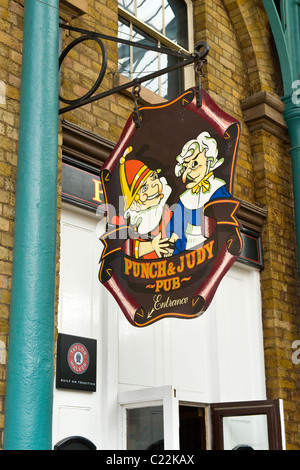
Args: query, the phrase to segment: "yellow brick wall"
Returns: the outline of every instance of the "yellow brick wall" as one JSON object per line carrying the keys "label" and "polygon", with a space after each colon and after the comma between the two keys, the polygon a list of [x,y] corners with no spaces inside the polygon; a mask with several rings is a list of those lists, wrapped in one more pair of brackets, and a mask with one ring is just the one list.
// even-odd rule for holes
{"label": "yellow brick wall", "polygon": [[[215,1],[209,0],[204,3],[201,1],[195,1],[195,34],[196,42],[204,40],[209,44],[210,50],[206,70],[207,80],[204,80],[204,86],[220,107],[241,121],[243,120],[243,115],[240,102],[250,94],[250,84],[244,60],[244,52],[231,20],[224,6],[222,1]],[[254,203],[254,195],[250,142],[250,136],[247,128],[243,126],[240,144],[238,164],[237,164],[235,180],[235,196]]]}
{"label": "yellow brick wall", "polygon": [[[65,114],[65,119],[72,123],[77,124],[92,132],[99,134],[103,137],[116,142],[118,139],[124,125],[130,114],[130,107],[129,100],[123,95],[113,95],[109,97],[87,105],[75,111]],[[102,64],[102,56],[100,46],[93,41],[87,41],[75,47],[62,63],[62,87],[64,91],[63,98],[74,99],[86,93],[91,87],[97,78]],[[117,37],[118,19],[117,1],[101,0],[90,0],[88,7],[88,15],[72,20],[71,25],[93,31],[99,31],[103,34]],[[106,48],[108,57],[106,74],[97,93],[101,93],[114,87],[115,81],[114,77],[118,70],[118,58],[117,43],[103,40],[103,44]],[[72,32],[65,32],[63,42],[64,48],[79,35]]]}
{"label": "yellow brick wall", "polygon": [[255,175],[255,180],[257,184],[256,199],[258,203],[263,204],[268,208],[268,218],[263,233],[263,244],[265,268],[262,272],[261,279],[265,357],[268,398],[282,398],[284,406],[287,444],[289,449],[299,449],[300,437],[298,405],[299,401],[300,367],[292,362],[292,343],[300,338],[298,308],[299,310],[299,285],[295,252],[295,229],[293,221],[294,216],[291,183],[292,179],[288,146],[264,131],[258,131],[253,137],[252,145],[253,161],[257,168]]}
{"label": "yellow brick wall", "polygon": [[[261,275],[262,300],[267,387],[268,398],[282,398],[284,402],[287,443],[289,449],[300,449],[300,418],[297,408],[299,400],[300,366],[292,363],[292,341],[300,339],[300,325],[297,309],[300,300],[295,248],[295,234],[291,166],[287,143],[264,129],[251,130],[244,122],[235,181],[235,196],[269,210],[263,231],[263,246],[265,267]],[[271,33],[261,0],[193,0],[193,14],[195,43],[204,39],[210,46],[210,51],[205,69],[206,77],[203,81],[204,87],[223,109],[243,122],[243,113],[241,102],[251,95],[262,92],[276,94],[276,71],[271,45]],[[23,0],[0,0],[0,443],[1,448],[4,417],[6,358],[1,349],[8,344],[9,313],[12,267],[15,183],[16,179],[19,99],[21,72]],[[124,94],[117,94],[68,113],[61,118],[76,124],[107,139],[116,142],[133,107],[132,100]],[[95,81],[100,70],[101,54],[98,46],[90,40],[77,46],[64,60],[61,72],[61,94],[66,98],[73,99],[85,93]],[[70,21],[71,25],[117,36],[117,0],[88,0],[88,13]],[[112,88],[116,82],[118,66],[117,43],[103,41],[107,49],[108,57],[107,72],[98,92]],[[78,34],[63,31],[63,49],[75,38]],[[59,187],[58,208],[60,207],[61,147],[59,154]],[[59,274],[59,246],[57,268]],[[59,141],[61,146],[62,136],[60,132]]]}
{"label": "yellow brick wall", "polygon": [[[288,143],[263,129],[251,132],[244,123],[235,181],[235,195],[256,205],[268,209],[268,216],[262,234],[265,267],[261,274],[261,283],[267,394],[268,399],[281,398],[284,405],[287,449],[300,449],[300,416],[298,411],[300,378],[300,366],[292,363],[292,342],[300,338],[300,323],[297,309],[299,305],[299,284],[295,251],[295,232],[291,165]],[[243,114],[240,104],[242,100],[255,93],[264,92],[276,94],[277,84],[276,75],[278,71],[273,59],[270,30],[265,12],[261,1],[215,0],[199,1],[195,0],[196,40],[207,40],[211,48],[207,70],[206,87],[219,105],[235,116],[243,121]],[[197,20],[201,26],[201,30],[197,31]]]}

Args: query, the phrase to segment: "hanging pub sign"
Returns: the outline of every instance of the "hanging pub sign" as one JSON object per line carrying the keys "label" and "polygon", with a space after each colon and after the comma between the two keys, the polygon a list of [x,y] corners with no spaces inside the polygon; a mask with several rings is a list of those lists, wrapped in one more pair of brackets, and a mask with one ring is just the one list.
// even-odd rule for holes
{"label": "hanging pub sign", "polygon": [[172,101],[159,105],[141,107],[129,118],[118,143],[108,159],[101,168],[100,177],[106,208],[107,223],[106,232],[100,238],[104,245],[100,262],[99,279],[115,298],[129,322],[138,327],[147,326],[158,320],[168,317],[190,319],[201,315],[208,307],[221,280],[240,254],[242,246],[239,224],[235,216],[240,203],[233,198],[234,173],[242,124],[220,109],[206,92],[202,90],[202,105],[197,101],[197,88],[191,88]]}

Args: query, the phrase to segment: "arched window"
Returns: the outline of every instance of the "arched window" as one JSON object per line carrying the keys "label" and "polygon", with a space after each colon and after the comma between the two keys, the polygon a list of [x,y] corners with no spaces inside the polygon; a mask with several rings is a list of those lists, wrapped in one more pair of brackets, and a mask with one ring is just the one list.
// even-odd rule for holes
{"label": "arched window", "polygon": [[[126,39],[148,45],[163,46],[188,52],[190,47],[189,41],[188,18],[189,14],[188,1],[184,0],[118,0],[119,8],[119,38]],[[119,73],[131,79],[140,77],[172,65],[178,60],[177,58],[156,52],[137,48],[127,45],[119,44],[118,53]],[[183,69],[158,77],[142,84],[165,99],[171,99],[185,88]]]}

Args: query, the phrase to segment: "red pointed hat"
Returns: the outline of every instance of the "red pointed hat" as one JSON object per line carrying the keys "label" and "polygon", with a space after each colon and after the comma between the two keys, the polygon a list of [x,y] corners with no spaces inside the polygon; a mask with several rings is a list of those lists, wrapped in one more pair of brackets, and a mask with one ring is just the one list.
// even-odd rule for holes
{"label": "red pointed hat", "polygon": [[[126,160],[126,156],[132,151],[132,147],[128,147],[125,151],[120,161],[120,180],[122,192],[124,199],[125,205],[124,210],[126,211],[130,207],[138,192],[141,186],[143,185],[147,178],[153,171],[149,169],[149,167],[142,162],[138,160]],[[158,172],[161,170],[157,170]]]}

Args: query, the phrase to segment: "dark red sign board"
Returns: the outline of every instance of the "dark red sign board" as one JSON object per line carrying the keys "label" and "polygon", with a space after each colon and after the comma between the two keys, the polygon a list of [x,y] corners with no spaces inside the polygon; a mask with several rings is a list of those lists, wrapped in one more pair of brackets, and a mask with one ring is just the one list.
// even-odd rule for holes
{"label": "dark red sign board", "polygon": [[239,203],[233,196],[234,173],[242,124],[220,109],[206,92],[202,90],[202,107],[197,106],[195,89],[191,88],[174,100],[157,106],[146,106],[139,109],[141,120],[139,128],[131,115],[114,150],[101,169],[100,176],[107,215],[107,231],[101,238],[104,247],[100,262],[99,279],[112,294],[130,323],[138,327],[147,326],[162,318],[173,317],[189,319],[201,315],[208,307],[221,280],[240,254],[242,247],[242,240],[236,214]]}

